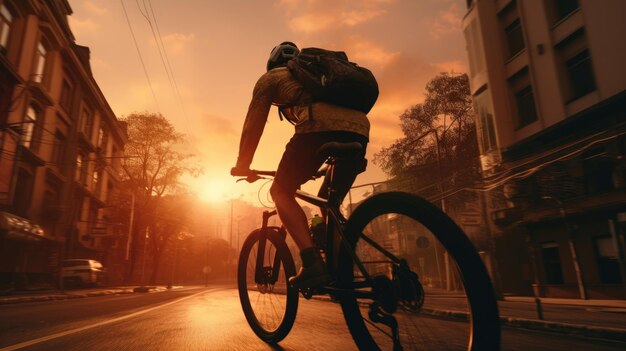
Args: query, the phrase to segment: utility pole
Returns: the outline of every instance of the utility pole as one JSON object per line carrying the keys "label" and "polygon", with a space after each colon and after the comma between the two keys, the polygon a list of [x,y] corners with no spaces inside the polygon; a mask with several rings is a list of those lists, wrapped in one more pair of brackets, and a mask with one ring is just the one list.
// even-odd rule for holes
{"label": "utility pole", "polygon": [[132,236],[134,221],[135,204],[136,198],[135,191],[134,187],[132,193],[131,206],[130,215],[129,226],[127,242],[125,259],[129,261],[130,255],[130,249],[132,240]]}
{"label": "utility pole", "polygon": [[234,278],[233,259],[232,255],[233,245],[233,209],[234,199],[231,199],[230,218],[230,244],[228,256],[228,271],[231,273],[229,274],[231,279]]}

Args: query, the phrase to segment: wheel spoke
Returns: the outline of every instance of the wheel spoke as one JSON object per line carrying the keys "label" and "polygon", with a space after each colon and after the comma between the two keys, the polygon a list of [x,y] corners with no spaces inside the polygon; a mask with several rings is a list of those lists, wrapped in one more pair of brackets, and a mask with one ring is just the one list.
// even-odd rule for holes
{"label": "wheel spoke", "polygon": [[[294,274],[295,268],[287,247],[284,242],[275,235],[269,235],[261,240],[265,242],[260,247],[259,242],[263,236],[260,230],[252,233],[244,242],[240,256],[238,275],[238,288],[245,316],[253,331],[264,341],[274,343],[283,339],[292,327],[297,309],[297,295],[283,287],[285,280],[279,279],[273,283],[273,274],[278,273],[279,278],[286,275],[286,270],[290,274]],[[281,270],[275,273],[272,266],[277,262],[281,263],[277,268]],[[277,295],[278,291],[283,291],[283,295]],[[274,234],[271,229],[269,234]]]}
{"label": "wheel spoke", "polygon": [[[359,349],[375,349],[390,350],[400,345],[394,345],[394,341],[399,340],[404,350],[431,349],[456,350],[466,350],[471,342],[478,349],[497,349],[499,345],[499,325],[497,307],[487,272],[472,244],[458,226],[436,207],[426,201],[404,193],[384,193],[372,196],[359,205],[345,225],[345,235],[351,247],[352,253],[340,252],[338,259],[338,281],[346,282],[345,287],[371,285],[369,297],[362,300],[374,305],[381,310],[371,310],[372,316],[360,306],[360,301],[364,296],[345,292],[340,300],[346,321]],[[468,322],[454,322],[425,315],[423,311],[433,310],[438,304],[455,306],[463,301],[458,295],[464,295],[471,306],[470,321],[482,320],[490,321],[472,328]],[[430,294],[424,299],[424,286]],[[472,282],[471,286],[462,286],[465,281]],[[428,308],[424,310],[419,310],[424,302]],[[453,297],[448,289],[454,289]]]}

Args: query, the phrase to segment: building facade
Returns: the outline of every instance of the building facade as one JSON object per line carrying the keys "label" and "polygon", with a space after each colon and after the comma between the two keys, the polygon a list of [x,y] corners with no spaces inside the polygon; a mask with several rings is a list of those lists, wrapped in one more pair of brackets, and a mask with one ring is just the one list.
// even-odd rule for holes
{"label": "building facade", "polygon": [[114,243],[115,228],[106,219],[108,202],[119,180],[124,145],[126,138],[124,126],[117,119],[95,81],[89,65],[89,48],[77,45],[66,18],[73,13],[67,0],[0,0],[0,186],[0,286],[11,288],[41,284],[54,284],[60,261],[65,258],[90,258],[106,261],[106,248]]}
{"label": "building facade", "polygon": [[619,39],[626,29],[622,14],[626,12],[626,2],[606,0],[474,0],[468,0],[463,25],[470,66],[470,83],[477,119],[486,202],[492,219],[491,227],[495,239],[503,293],[576,298],[626,298],[624,240],[626,229],[626,63],[626,41]]}

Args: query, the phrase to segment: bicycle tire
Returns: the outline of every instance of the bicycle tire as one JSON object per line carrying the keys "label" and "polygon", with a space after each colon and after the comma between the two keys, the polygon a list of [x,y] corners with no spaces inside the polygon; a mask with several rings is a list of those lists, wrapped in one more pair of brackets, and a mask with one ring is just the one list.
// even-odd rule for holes
{"label": "bicycle tire", "polygon": [[[375,195],[365,201],[355,209],[346,224],[344,233],[350,244],[350,250],[356,252],[360,235],[370,223],[381,216],[396,215],[409,218],[432,232],[449,254],[456,262],[461,280],[464,284],[468,307],[469,330],[464,331],[467,335],[467,342],[461,341],[457,345],[460,349],[475,350],[500,350],[500,328],[498,308],[493,288],[487,271],[480,257],[471,242],[461,229],[444,213],[437,207],[425,200],[410,194],[399,192],[389,192]],[[380,350],[379,340],[375,340],[371,333],[379,333],[366,325],[372,323],[363,314],[355,295],[343,294],[340,301],[345,320],[356,344],[361,350]],[[353,260],[345,245],[339,255],[338,282],[345,282],[355,280]],[[436,320],[429,317],[424,317],[420,314],[407,316],[412,319],[415,325],[419,317],[427,323],[455,323]],[[421,349],[453,349],[447,346],[436,347],[412,346]],[[415,339],[424,335],[416,335],[424,332],[420,331],[406,337]],[[448,329],[448,334],[443,334],[441,338],[448,338],[451,333]],[[441,344],[447,340],[435,340]],[[412,333],[406,329],[403,333]],[[397,311],[394,316],[402,313]],[[427,333],[434,333],[431,329]],[[416,343],[425,341],[411,341]]]}
{"label": "bicycle tire", "polygon": [[[238,264],[238,288],[240,300],[245,317],[252,330],[259,338],[268,343],[277,343],[286,337],[294,324],[298,305],[298,291],[288,285],[288,278],[295,275],[295,265],[291,254],[278,228],[268,226],[264,234],[262,229],[255,230],[247,237],[242,246]],[[265,245],[265,254],[263,266],[273,269],[276,256],[279,263],[279,275],[277,284],[256,284],[254,275],[258,248],[262,237],[267,238]],[[270,323],[267,319],[273,317],[279,319]],[[273,307],[264,312],[263,308],[269,306]]]}

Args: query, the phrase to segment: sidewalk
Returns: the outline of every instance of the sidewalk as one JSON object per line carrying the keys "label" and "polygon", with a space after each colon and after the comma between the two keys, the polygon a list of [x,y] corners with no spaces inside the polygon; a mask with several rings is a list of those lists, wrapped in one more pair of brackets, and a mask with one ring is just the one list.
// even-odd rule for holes
{"label": "sidewalk", "polygon": [[53,290],[31,291],[16,291],[12,292],[8,295],[0,295],[0,305],[7,304],[60,300],[98,296],[121,294],[142,293],[146,292],[168,290],[164,287],[150,286],[124,286],[122,287],[99,287],[79,289]]}
{"label": "sidewalk", "polygon": [[[533,297],[513,296],[506,296],[503,301],[498,302],[502,326],[542,331],[555,332],[586,337],[599,338],[626,342],[626,300],[589,300],[550,298],[541,298],[538,305]],[[429,314],[467,320],[468,309],[463,295],[437,291],[427,291],[427,298],[422,312]],[[539,311],[544,319],[539,319]]]}

